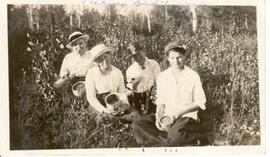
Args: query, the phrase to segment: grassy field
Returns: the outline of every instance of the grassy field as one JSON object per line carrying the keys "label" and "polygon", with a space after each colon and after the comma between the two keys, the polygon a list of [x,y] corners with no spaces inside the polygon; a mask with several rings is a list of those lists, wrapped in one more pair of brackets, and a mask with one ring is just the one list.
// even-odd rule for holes
{"label": "grassy field", "polygon": [[[113,118],[99,117],[92,111],[84,100],[73,98],[69,92],[56,90],[52,85],[56,80],[63,58],[69,51],[66,47],[68,35],[75,30],[79,30],[90,35],[89,47],[102,42],[117,49],[112,63],[124,73],[131,61],[124,61],[128,53],[127,47],[129,43],[136,41],[144,42],[147,56],[159,62],[163,71],[168,67],[163,51],[166,44],[173,40],[179,40],[186,45],[189,56],[186,64],[198,72],[201,77],[207,100],[206,106],[208,110],[200,112],[200,116],[204,130],[208,132],[209,141],[214,145],[260,145],[260,121],[258,67],[257,36],[250,27],[244,30],[236,26],[228,30],[224,23],[224,28],[215,30],[207,28],[202,22],[195,33],[192,33],[187,24],[179,23],[180,20],[188,20],[182,17],[174,17],[165,22],[157,16],[153,22],[151,33],[147,32],[143,22],[131,21],[127,18],[118,15],[114,20],[100,15],[96,12],[83,13],[81,28],[69,28],[65,16],[61,17],[61,7],[55,7],[54,14],[54,22],[50,22],[49,12],[41,8],[40,13],[44,19],[39,30],[31,30],[26,28],[27,22],[22,20],[27,17],[23,9],[9,9],[9,37],[10,103],[11,149],[50,149],[73,148],[96,148],[141,147],[136,144],[130,129],[130,125]],[[159,15],[160,8],[154,13]],[[215,21],[215,17],[210,20]]]}

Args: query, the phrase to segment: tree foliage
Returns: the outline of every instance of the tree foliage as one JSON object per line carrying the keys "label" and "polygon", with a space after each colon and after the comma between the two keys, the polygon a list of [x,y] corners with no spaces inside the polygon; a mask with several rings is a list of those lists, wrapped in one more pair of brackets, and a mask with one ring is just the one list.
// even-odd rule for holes
{"label": "tree foliage", "polygon": [[76,30],[89,34],[90,38],[88,42],[89,49],[100,42],[117,49],[112,64],[121,69],[124,74],[131,61],[125,59],[129,53],[127,49],[129,44],[138,41],[143,43],[148,57],[157,60],[164,71],[168,66],[163,52],[166,44],[174,40],[180,40],[182,44],[187,46],[189,56],[187,64],[200,73],[207,99],[207,110],[199,114],[209,134],[209,138],[212,142],[219,137],[225,137],[224,141],[234,145],[260,144],[259,93],[257,43],[256,26],[256,11],[255,7],[223,6],[197,6],[196,11],[198,15],[199,22],[197,31],[193,33],[192,28],[191,14],[188,6],[153,6],[150,16],[151,20],[151,31],[149,32],[146,17],[133,11],[128,17],[118,14],[114,6],[108,6],[107,10],[110,14],[102,14],[93,9],[89,10],[85,9],[80,17],[81,25],[70,26],[70,14],[65,13],[64,6],[54,5],[42,5],[38,10],[40,28],[36,30],[29,30],[27,6],[19,6],[8,5],[9,55],[11,126],[11,149],[76,148],[88,148],[129,147],[136,146],[132,135],[129,126],[118,121],[101,117],[97,118],[84,101],[72,97],[67,97],[68,93],[64,91],[58,91],[52,86],[58,75],[63,58],[70,51],[66,48],[68,35]]}

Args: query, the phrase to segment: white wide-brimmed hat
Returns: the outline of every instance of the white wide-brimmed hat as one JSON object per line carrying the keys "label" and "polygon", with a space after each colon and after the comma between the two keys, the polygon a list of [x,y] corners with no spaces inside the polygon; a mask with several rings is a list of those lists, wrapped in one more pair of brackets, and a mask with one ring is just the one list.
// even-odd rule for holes
{"label": "white wide-brimmed hat", "polygon": [[90,50],[93,58],[92,57],[93,61],[94,61],[103,54],[107,52],[110,52],[112,55],[116,50],[116,49],[112,47],[107,47],[103,44],[99,44],[95,46]]}
{"label": "white wide-brimmed hat", "polygon": [[69,43],[68,43],[66,47],[69,48],[71,48],[72,43],[73,43],[79,39],[85,39],[85,41],[88,41],[89,39],[89,35],[85,34],[80,33],[82,32],[76,31],[72,33],[68,38]]}

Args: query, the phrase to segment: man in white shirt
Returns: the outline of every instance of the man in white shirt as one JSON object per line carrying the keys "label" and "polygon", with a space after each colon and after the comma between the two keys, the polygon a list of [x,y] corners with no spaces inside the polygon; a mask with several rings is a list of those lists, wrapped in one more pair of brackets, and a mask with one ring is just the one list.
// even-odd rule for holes
{"label": "man in white shirt", "polygon": [[199,75],[195,71],[184,65],[186,58],[186,51],[185,47],[180,46],[179,42],[170,42],[165,48],[165,52],[171,67],[160,73],[157,82],[157,111],[155,117],[145,117],[134,122],[132,126],[137,143],[142,143],[153,140],[160,143],[164,143],[164,139],[160,137],[163,131],[167,133],[166,144],[170,146],[177,146],[196,145],[200,137],[199,129],[197,119],[198,121],[197,113],[199,109],[205,110],[205,104],[206,100]]}
{"label": "man in white shirt", "polygon": [[132,57],[134,61],[132,65],[128,68],[126,72],[127,82],[127,87],[132,93],[128,96],[129,102],[139,113],[142,113],[144,109],[144,113],[154,113],[156,109],[156,105],[150,100],[150,94],[151,90],[155,83],[160,72],[160,67],[158,63],[154,60],[150,59],[147,58],[144,52],[142,45],[136,42],[132,48],[131,47],[132,55],[128,56],[128,58]]}

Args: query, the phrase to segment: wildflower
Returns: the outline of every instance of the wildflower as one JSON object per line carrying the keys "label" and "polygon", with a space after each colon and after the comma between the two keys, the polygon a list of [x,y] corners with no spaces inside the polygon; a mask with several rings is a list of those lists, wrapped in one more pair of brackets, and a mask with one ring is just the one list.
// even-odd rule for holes
{"label": "wildflower", "polygon": [[248,127],[247,130],[251,131],[255,129],[251,126],[252,127]]}
{"label": "wildflower", "polygon": [[64,49],[64,45],[62,44],[61,43],[59,47],[62,49]]}
{"label": "wildflower", "polygon": [[29,52],[33,50],[29,47],[27,47],[27,51]]}
{"label": "wildflower", "polygon": [[41,57],[42,56],[46,55],[46,51],[44,50],[40,52]]}
{"label": "wildflower", "polygon": [[37,67],[32,67],[32,68],[34,71],[37,70]]}
{"label": "wildflower", "polygon": [[44,64],[45,65],[49,65],[49,61],[45,61]]}
{"label": "wildflower", "polygon": [[56,40],[59,44],[60,42],[60,40],[56,38]]}
{"label": "wildflower", "polygon": [[34,42],[33,44],[30,40],[28,43],[30,46],[34,46]]}

